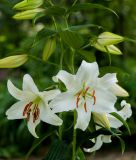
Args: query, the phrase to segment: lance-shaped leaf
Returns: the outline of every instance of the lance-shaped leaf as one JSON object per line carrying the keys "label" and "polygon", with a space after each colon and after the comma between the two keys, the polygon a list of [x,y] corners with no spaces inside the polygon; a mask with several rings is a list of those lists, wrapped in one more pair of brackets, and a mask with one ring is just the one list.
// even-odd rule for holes
{"label": "lance-shaped leaf", "polygon": [[128,131],[131,136],[131,132],[129,127],[127,123],[120,115],[115,112],[111,113],[110,114],[116,118],[120,121],[121,121]]}
{"label": "lance-shaped leaf", "polygon": [[24,1],[17,3],[13,8],[17,10],[29,10],[37,8],[43,4],[43,0],[24,0]]}
{"label": "lance-shaped leaf", "polygon": [[109,11],[118,17],[118,14],[117,16],[116,12],[109,8],[99,4],[89,3],[84,3],[80,4],[77,4],[71,7],[68,11],[68,13],[80,11],[84,10],[88,10],[93,8],[105,10]]}
{"label": "lance-shaped leaf", "polygon": [[76,49],[80,48],[84,43],[84,41],[81,35],[75,32],[69,30],[65,30],[65,31],[60,32],[61,39],[68,45],[73,48]]}
{"label": "lance-shaped leaf", "polygon": [[104,46],[116,44],[121,42],[125,40],[125,38],[119,35],[109,32],[105,32],[101,33],[98,37],[97,41],[99,44]]}
{"label": "lance-shaped leaf", "polygon": [[18,67],[22,65],[28,60],[28,56],[25,54],[21,55],[17,55],[6,57],[7,58],[0,59],[0,68],[14,68]]}
{"label": "lance-shaped leaf", "polygon": [[38,8],[36,9],[34,9],[20,12],[14,15],[13,18],[17,20],[20,20],[33,19],[38,13],[43,12],[44,12],[44,9]]}
{"label": "lance-shaped leaf", "polygon": [[45,61],[49,60],[47,59],[52,55],[56,48],[56,42],[55,38],[51,38],[47,40],[44,47],[43,52],[43,60]]}

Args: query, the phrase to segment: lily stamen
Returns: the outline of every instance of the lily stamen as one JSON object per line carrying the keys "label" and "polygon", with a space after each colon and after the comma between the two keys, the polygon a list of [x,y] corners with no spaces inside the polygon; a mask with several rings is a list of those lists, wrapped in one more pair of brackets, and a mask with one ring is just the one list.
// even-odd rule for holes
{"label": "lily stamen", "polygon": [[33,103],[34,102],[32,102],[28,103],[25,107],[23,112],[23,116],[25,116],[29,111]]}

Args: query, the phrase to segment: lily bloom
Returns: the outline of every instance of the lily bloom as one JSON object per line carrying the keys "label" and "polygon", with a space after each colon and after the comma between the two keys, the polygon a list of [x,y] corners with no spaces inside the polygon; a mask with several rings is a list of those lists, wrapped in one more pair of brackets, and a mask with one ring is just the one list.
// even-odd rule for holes
{"label": "lily bloom", "polygon": [[[101,114],[94,113],[94,121],[98,124],[102,126],[107,128],[108,125],[106,124],[109,124],[109,127],[113,128],[117,128],[116,129],[122,126],[123,124],[122,122],[110,114],[101,115]],[[91,139],[92,142],[95,143],[93,147],[86,149],[88,148],[84,148],[85,153],[86,152],[89,152],[90,153],[100,149],[102,147],[103,143],[110,143],[112,142],[111,137],[111,135],[104,135],[103,134],[99,135],[96,139],[95,141],[95,139]],[[132,114],[131,105],[124,100],[121,103],[121,107],[122,107],[124,108],[119,111],[116,111],[116,113],[120,115],[124,120],[128,120],[126,119],[129,118]],[[96,126],[96,129],[100,129],[101,128],[100,126]]]}
{"label": "lily bloom", "polygon": [[67,91],[59,94],[59,95],[54,98],[50,104],[50,106],[52,109],[54,113],[62,112],[65,111],[76,110],[77,114],[77,121],[75,127],[75,128],[79,128],[84,131],[88,126],[91,116],[91,112],[106,113],[116,112],[114,105],[116,103],[117,97],[115,96],[128,96],[128,93],[117,84],[117,80],[116,75],[115,73],[111,74],[107,74],[99,79],[99,72],[98,65],[96,62],[92,63],[87,63],[86,61],[82,61],[82,63],[77,72],[75,75],[69,73],[63,70],[59,71],[59,73],[52,79],[55,81],[61,80],[65,85],[67,89]]}
{"label": "lily bloom", "polygon": [[26,74],[23,78],[23,89],[21,90],[15,87],[11,81],[9,80],[8,79],[7,85],[9,93],[19,101],[11,106],[7,111],[6,114],[8,119],[26,119],[28,128],[30,132],[34,137],[38,138],[38,137],[35,131],[36,126],[41,122],[39,121],[43,121],[50,124],[55,125],[57,126],[62,124],[62,120],[55,114],[52,111],[49,107],[48,102],[54,98],[54,97],[60,93],[60,91],[58,90],[53,90],[40,92],[34,82],[30,75]]}

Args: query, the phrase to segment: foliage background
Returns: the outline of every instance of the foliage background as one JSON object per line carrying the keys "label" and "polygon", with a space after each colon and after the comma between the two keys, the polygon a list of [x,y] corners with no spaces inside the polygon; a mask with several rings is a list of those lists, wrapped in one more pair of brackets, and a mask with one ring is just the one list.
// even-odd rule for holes
{"label": "foliage background", "polygon": [[[1,69],[0,72],[0,129],[0,157],[16,157],[24,155],[30,148],[34,142],[34,139],[27,130],[25,123],[21,120],[17,121],[9,121],[6,119],[5,112],[15,100],[11,97],[7,91],[6,85],[7,79],[12,79],[16,85],[18,85],[21,89],[22,78],[25,73],[29,73],[34,79],[36,83],[40,89],[46,88],[52,84],[51,77],[57,73],[59,68],[52,65],[49,62],[59,62],[59,45],[56,50],[55,55],[49,59],[47,63],[30,58],[28,62],[20,68],[14,69]],[[0,58],[19,53],[25,53],[37,56],[42,58],[42,52],[44,43],[42,42],[34,47],[30,48],[30,47],[37,32],[42,28],[44,23],[48,27],[51,23],[50,18],[48,17],[39,20],[36,24],[36,26],[32,25],[31,21],[16,21],[11,18],[15,13],[12,9],[13,5],[19,1],[16,0],[1,0],[0,5]],[[105,54],[98,51],[91,47],[89,49],[90,55],[88,56],[80,55],[76,52],[76,58],[75,63],[77,68],[81,62],[81,60],[85,58],[86,60],[91,61],[95,60],[95,57],[101,68],[101,74],[104,74],[106,72],[117,72],[118,78],[121,85],[130,93],[130,97],[128,98],[128,102],[131,103],[133,111],[133,115],[129,121],[129,125],[132,133],[131,138],[124,129],[124,138],[127,144],[127,149],[136,149],[136,144],[133,143],[133,141],[136,137],[136,52],[136,44],[129,42],[124,42],[119,46],[124,54],[120,56],[112,56],[112,67],[105,68],[106,64],[108,67],[109,63],[108,56]],[[97,9],[93,9],[86,12],[76,13],[71,16],[69,20],[70,24],[74,25],[90,23],[99,25],[105,28],[105,30],[135,39],[136,35],[136,9],[135,0],[87,0],[80,0],[83,2],[89,2],[101,4],[110,8],[117,12],[119,19],[109,12]],[[38,129],[42,137],[46,131],[52,129],[51,127],[43,123]],[[69,7],[71,3],[72,5],[72,0],[63,1],[59,0],[54,0],[55,3],[64,5]],[[70,61],[68,58],[70,54],[69,50],[66,49],[64,63],[64,69]],[[89,28],[89,34],[98,34],[102,32],[102,30],[97,28]],[[43,146],[50,144],[50,139],[48,139]],[[86,29],[78,31],[82,33],[88,32]],[[35,153],[35,154],[39,152],[38,148]],[[116,139],[112,142],[115,143]],[[112,148],[112,143],[110,147]]]}

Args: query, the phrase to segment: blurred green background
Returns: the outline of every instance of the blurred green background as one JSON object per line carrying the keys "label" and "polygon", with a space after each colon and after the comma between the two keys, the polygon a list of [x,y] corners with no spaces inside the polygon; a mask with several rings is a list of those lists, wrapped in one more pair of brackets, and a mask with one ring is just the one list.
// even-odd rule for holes
{"label": "blurred green background", "polygon": [[[52,85],[51,77],[58,72],[58,68],[53,66],[48,63],[43,63],[39,61],[33,59],[29,59],[27,63],[19,68],[15,69],[0,69],[0,157],[10,158],[13,157],[19,157],[27,153],[27,152],[35,141],[28,131],[25,122],[22,120],[18,120],[8,121],[5,115],[5,111],[16,101],[9,94],[7,90],[6,85],[7,79],[11,79],[17,86],[21,88],[22,78],[25,73],[29,73],[34,79],[36,83],[41,90],[48,87],[48,86]],[[42,58],[43,43],[42,42],[35,46],[31,47],[34,39],[37,32],[45,26],[49,27],[51,22],[49,17],[45,18],[38,21],[35,27],[31,21],[16,21],[11,18],[15,12],[12,8],[19,1],[15,0],[0,0],[0,58],[20,53],[27,54],[31,54]],[[96,24],[102,26],[105,30],[128,37],[135,39],[136,35],[136,9],[135,0],[80,0],[80,2],[89,2],[101,4],[110,8],[117,12],[120,18],[118,18],[109,12],[97,9],[87,10],[89,11],[78,12],[71,15],[69,19],[69,24],[72,25],[87,24],[85,23]],[[95,55],[96,59],[99,64],[101,68],[101,74],[108,72],[117,72],[119,83],[130,93],[130,97],[126,100],[132,105],[133,115],[128,121],[132,133],[131,138],[125,130],[123,137],[125,139],[127,146],[126,145],[127,150],[131,150],[136,149],[136,144],[133,142],[136,137],[136,52],[136,44],[129,42],[125,42],[118,45],[124,54],[120,56],[112,56],[112,67],[108,67],[106,71],[104,66],[109,65],[108,55],[101,53],[93,48],[90,48],[90,56]],[[44,123],[37,128],[39,132],[42,137],[51,127]],[[54,3],[64,5],[69,7],[73,0],[66,0],[68,1],[60,0],[54,0]],[[57,62],[59,61],[59,51],[59,45],[54,56],[50,58],[50,61]],[[102,32],[102,30],[97,28],[89,28],[89,34],[97,34]],[[78,67],[82,59],[88,60],[86,57],[76,54],[76,63]],[[113,148],[115,141],[107,146]],[[67,64],[67,57],[64,62],[65,67]],[[50,139],[46,141],[45,145],[50,143]],[[79,32],[86,32],[86,30],[82,30]],[[35,153],[35,154],[39,152],[38,148]],[[118,141],[115,145],[119,145]]]}

